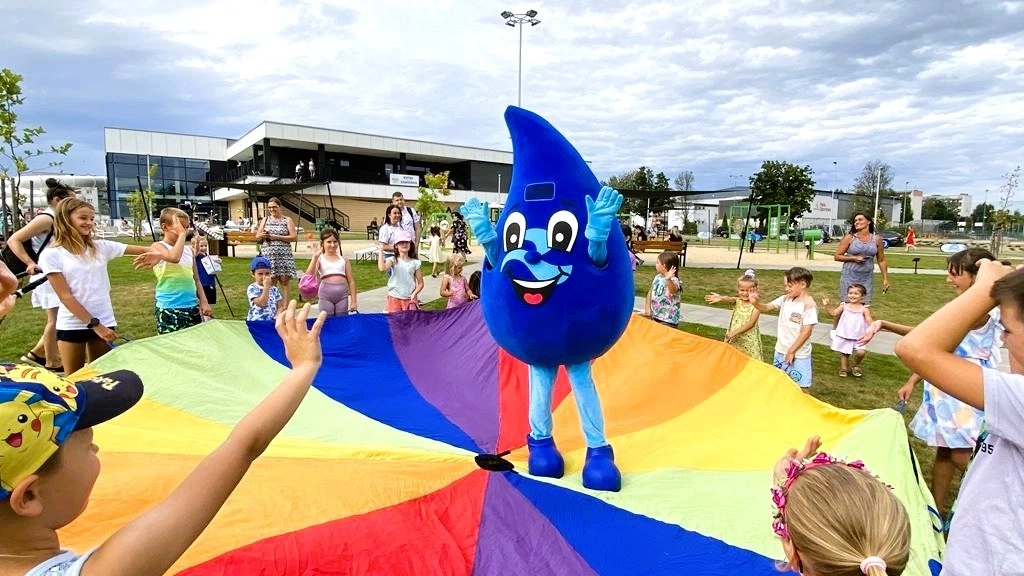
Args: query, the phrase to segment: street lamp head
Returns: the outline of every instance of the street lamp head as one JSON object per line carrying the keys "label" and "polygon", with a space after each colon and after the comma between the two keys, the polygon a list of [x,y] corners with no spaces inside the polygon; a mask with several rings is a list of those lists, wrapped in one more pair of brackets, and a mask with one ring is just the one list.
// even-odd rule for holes
{"label": "street lamp head", "polygon": [[541,21],[535,19],[531,21],[531,26],[535,26],[539,24],[540,22]]}
{"label": "street lamp head", "polygon": [[507,19],[513,16],[512,12],[506,10],[501,13],[501,17],[505,19]]}
{"label": "street lamp head", "polygon": [[512,21],[506,21],[506,25],[511,27],[515,27],[515,23]]}
{"label": "street lamp head", "polygon": [[530,10],[526,12],[526,16],[530,17],[531,18],[535,18],[538,14],[536,10],[535,10],[530,9],[532,10]]}

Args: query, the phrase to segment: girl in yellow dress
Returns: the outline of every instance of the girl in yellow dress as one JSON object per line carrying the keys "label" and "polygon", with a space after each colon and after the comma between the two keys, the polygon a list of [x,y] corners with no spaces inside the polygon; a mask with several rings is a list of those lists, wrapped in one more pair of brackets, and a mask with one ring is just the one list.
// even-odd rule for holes
{"label": "girl in yellow dress", "polygon": [[738,296],[723,296],[716,293],[711,293],[705,296],[705,302],[712,304],[723,302],[735,303],[726,335],[725,341],[751,357],[763,361],[763,350],[758,322],[760,313],[749,301],[748,297],[751,291],[757,289],[758,283],[754,270],[747,269],[737,281]]}

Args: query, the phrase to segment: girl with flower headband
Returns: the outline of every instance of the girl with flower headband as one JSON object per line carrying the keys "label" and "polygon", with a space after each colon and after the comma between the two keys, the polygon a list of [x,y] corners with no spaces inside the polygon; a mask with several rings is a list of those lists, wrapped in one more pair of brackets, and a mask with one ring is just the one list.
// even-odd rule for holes
{"label": "girl with flower headband", "polygon": [[781,539],[786,559],[778,568],[810,576],[896,576],[902,574],[909,560],[910,522],[905,508],[888,487],[868,472],[861,461],[848,462],[818,451],[820,439],[816,435],[808,440],[802,451],[792,449],[776,464],[772,491],[773,503],[777,510],[772,528]]}
{"label": "girl with flower headband", "polygon": [[705,302],[712,304],[723,302],[733,302],[734,306],[729,325],[725,337],[725,341],[734,347],[755,359],[763,361],[763,348],[758,323],[761,312],[749,302],[749,294],[757,289],[758,283],[754,270],[748,268],[737,281],[737,296],[723,296],[713,292],[705,296]]}

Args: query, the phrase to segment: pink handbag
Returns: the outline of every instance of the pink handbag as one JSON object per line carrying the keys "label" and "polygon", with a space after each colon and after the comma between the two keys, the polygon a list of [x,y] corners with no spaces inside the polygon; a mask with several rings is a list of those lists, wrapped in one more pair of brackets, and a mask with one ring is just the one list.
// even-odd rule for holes
{"label": "pink handbag", "polygon": [[298,283],[300,295],[304,300],[311,300],[318,294],[319,281],[315,274],[303,274]]}

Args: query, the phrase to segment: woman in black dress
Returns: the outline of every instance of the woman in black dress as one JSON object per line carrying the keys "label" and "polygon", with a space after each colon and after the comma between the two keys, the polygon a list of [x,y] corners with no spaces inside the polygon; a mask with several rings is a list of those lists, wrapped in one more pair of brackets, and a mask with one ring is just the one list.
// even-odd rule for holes
{"label": "woman in black dress", "polygon": [[468,247],[468,239],[467,226],[462,214],[454,210],[452,214],[453,218],[452,223],[448,233],[452,236],[453,252],[466,255],[472,253]]}

